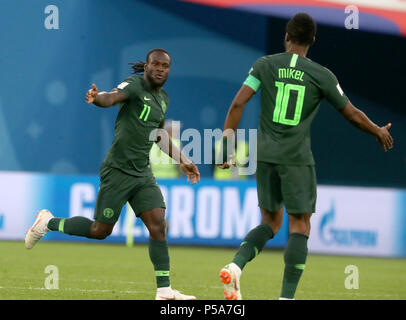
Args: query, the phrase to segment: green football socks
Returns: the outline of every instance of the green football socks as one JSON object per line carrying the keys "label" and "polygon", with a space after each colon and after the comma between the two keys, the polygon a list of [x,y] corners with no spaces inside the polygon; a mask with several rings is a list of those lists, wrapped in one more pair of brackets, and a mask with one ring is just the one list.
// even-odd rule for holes
{"label": "green football socks", "polygon": [[308,251],[307,244],[308,238],[306,235],[297,233],[292,233],[289,237],[287,245],[285,249],[284,258],[285,265],[284,274],[282,285],[281,298],[293,299],[300,279],[302,274],[305,267],[306,260]]}
{"label": "green football socks", "polygon": [[271,228],[268,224],[263,223],[259,225],[255,228],[250,231],[246,236],[233,260],[234,263],[239,266],[242,271],[246,264],[253,259],[261,252],[268,240],[273,238],[274,234]]}
{"label": "green football socks", "polygon": [[149,244],[149,253],[150,259],[154,267],[157,284],[157,288],[164,287],[170,287],[170,282],[169,273],[170,267],[168,247],[167,241],[154,240],[150,239]]}
{"label": "green football socks", "polygon": [[90,232],[93,221],[87,218],[79,216],[75,216],[77,217],[67,218],[68,219],[62,218],[52,218],[48,223],[47,227],[52,231],[58,231],[66,234],[84,237],[90,237]]}

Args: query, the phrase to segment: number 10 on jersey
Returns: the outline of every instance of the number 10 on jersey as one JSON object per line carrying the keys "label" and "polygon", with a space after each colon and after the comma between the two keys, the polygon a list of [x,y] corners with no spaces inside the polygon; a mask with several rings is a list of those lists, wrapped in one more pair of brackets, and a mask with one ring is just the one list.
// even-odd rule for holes
{"label": "number 10 on jersey", "polygon": [[[292,126],[295,126],[299,124],[301,117],[306,87],[301,85],[290,84],[286,84],[282,82],[275,81],[275,85],[277,89],[275,108],[273,115],[273,121],[279,123]],[[297,91],[297,99],[295,107],[294,115],[293,119],[286,119],[290,95],[292,90]]]}

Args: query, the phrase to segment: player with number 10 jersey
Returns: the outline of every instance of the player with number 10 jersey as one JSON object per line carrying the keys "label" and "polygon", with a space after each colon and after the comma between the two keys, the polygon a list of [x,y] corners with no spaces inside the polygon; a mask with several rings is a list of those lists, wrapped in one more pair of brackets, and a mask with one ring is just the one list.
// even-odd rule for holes
{"label": "player with number 10 jersey", "polygon": [[[224,292],[226,299],[241,299],[242,295],[240,290],[239,279],[245,265],[259,254],[267,242],[277,234],[281,227],[285,207],[288,214],[289,224],[289,236],[284,255],[285,266],[280,297],[282,299],[293,299],[300,279],[306,264],[308,250],[307,243],[310,233],[310,219],[316,208],[317,184],[314,159],[311,150],[310,127],[322,100],[325,99],[342,114],[345,119],[358,128],[376,137],[385,152],[393,147],[393,140],[388,131],[392,124],[381,127],[377,126],[360,110],[353,106],[342,90],[334,74],[329,70],[306,57],[309,47],[315,42],[316,24],[308,14],[298,13],[287,23],[285,38],[285,52],[259,58],[252,67],[246,80],[234,99],[229,109],[224,128],[224,146],[230,137],[228,132],[235,132],[246,104],[257,91],[261,90],[261,104],[260,119],[257,142],[257,170],[256,174],[258,201],[262,216],[261,224],[251,230],[245,237],[232,262],[220,270],[220,279],[225,284]],[[228,163],[224,161],[220,168],[228,168]],[[223,151],[223,160],[227,159],[227,153]]]}
{"label": "player with number 10 jersey", "polygon": [[261,107],[258,137],[258,161],[262,161],[276,164],[297,165],[314,165],[314,160],[311,150],[310,133],[310,126],[318,110],[321,101],[324,97],[338,110],[344,108],[348,101],[333,73],[326,68],[305,57],[286,52],[260,58],[254,65],[250,72],[248,77],[244,84],[252,88],[255,92],[261,87]]}

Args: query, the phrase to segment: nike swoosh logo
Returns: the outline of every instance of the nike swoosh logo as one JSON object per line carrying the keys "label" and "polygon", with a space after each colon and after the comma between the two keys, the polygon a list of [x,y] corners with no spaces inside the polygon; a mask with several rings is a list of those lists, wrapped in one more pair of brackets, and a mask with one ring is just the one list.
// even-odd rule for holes
{"label": "nike swoosh logo", "polygon": [[144,100],[148,101],[152,100],[151,99],[144,96]]}

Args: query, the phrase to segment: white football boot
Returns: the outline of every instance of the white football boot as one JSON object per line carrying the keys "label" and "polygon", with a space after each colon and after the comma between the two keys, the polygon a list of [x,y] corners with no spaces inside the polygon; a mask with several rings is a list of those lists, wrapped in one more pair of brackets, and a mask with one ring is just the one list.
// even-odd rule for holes
{"label": "white football boot", "polygon": [[50,211],[44,209],[39,211],[35,221],[34,223],[29,229],[26,234],[25,241],[25,247],[26,249],[30,249],[49,231],[50,231],[47,227],[47,225],[50,219],[54,217]]}
{"label": "white football boot", "polygon": [[222,268],[220,272],[220,280],[224,285],[224,296],[226,300],[242,300],[240,289],[240,282],[241,270],[235,263],[231,263]]}
{"label": "white football boot", "polygon": [[155,300],[196,300],[196,297],[194,296],[185,295],[176,290],[175,290],[170,287],[165,287],[161,288],[158,288],[157,291],[156,295]]}

